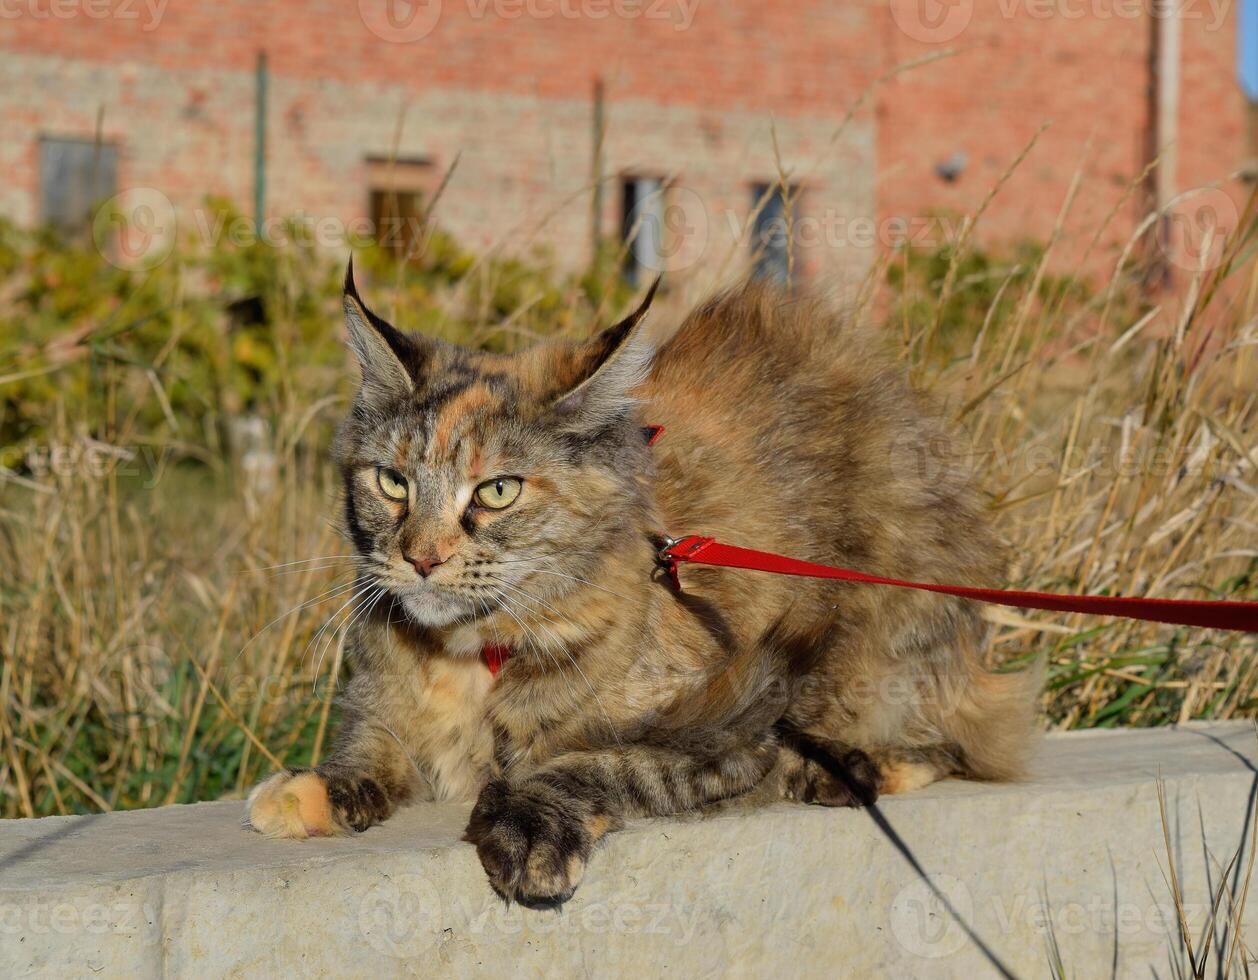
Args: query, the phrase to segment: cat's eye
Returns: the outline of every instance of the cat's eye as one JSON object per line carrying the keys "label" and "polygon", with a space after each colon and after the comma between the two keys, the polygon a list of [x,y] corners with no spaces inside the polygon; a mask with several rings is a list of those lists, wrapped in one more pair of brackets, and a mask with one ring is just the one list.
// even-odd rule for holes
{"label": "cat's eye", "polygon": [[474,491],[473,498],[476,504],[487,509],[499,510],[510,506],[518,497],[522,488],[522,481],[512,477],[501,477],[481,483]]}
{"label": "cat's eye", "polygon": [[377,467],[377,479],[380,490],[388,498],[395,501],[405,501],[408,497],[408,485],[405,477],[396,470],[386,467]]}

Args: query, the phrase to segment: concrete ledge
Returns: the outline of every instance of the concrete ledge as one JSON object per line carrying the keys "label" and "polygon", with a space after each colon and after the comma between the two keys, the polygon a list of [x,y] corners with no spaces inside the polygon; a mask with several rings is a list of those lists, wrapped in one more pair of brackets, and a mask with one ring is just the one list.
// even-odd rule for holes
{"label": "concrete ledge", "polygon": [[[1054,945],[1069,975],[1169,975],[1182,955],[1155,784],[1159,772],[1165,781],[1170,834],[1195,949],[1208,925],[1212,896],[1220,887],[1239,898],[1244,888],[1258,756],[1249,722],[1142,731],[1074,734],[1047,738],[1035,780],[1012,787],[949,782],[884,802],[872,812],[781,805],[761,810],[732,808],[703,819],[641,821],[607,840],[574,899],[559,913],[507,909],[490,893],[472,848],[459,841],[467,809],[421,805],[353,840],[272,842],[240,829],[241,803],[225,802],[118,814],[0,822],[0,976],[310,976],[477,975],[578,976],[675,972],[697,976],[932,976],[1047,975]],[[1243,856],[1225,877],[1224,870],[1239,849]]]}

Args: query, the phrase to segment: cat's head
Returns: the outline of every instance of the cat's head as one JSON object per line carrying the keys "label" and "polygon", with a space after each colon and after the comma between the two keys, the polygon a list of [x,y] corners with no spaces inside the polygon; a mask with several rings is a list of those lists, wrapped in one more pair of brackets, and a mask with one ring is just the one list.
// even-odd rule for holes
{"label": "cat's head", "polygon": [[587,577],[599,553],[641,514],[644,470],[650,464],[632,392],[648,370],[651,352],[638,331],[655,289],[631,316],[586,341],[549,341],[512,355],[478,352],[399,330],[370,311],[356,292],[351,266],[346,278],[344,304],[350,345],[361,366],[361,386],[337,437],[336,453],[344,481],[347,527],[369,582],[387,590],[415,623],[436,627],[474,619],[499,608],[537,610]]}

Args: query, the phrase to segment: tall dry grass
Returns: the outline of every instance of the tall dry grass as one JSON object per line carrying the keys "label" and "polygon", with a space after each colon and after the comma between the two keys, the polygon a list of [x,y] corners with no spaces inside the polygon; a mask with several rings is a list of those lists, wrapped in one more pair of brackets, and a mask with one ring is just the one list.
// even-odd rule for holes
{"label": "tall dry grass", "polygon": [[[350,372],[330,387],[326,370],[311,372],[302,343],[293,342],[274,367],[281,396],[262,411],[273,428],[274,458],[231,459],[215,437],[193,445],[185,424],[176,438],[161,365],[112,357],[93,367],[90,410],[55,392],[38,448],[57,451],[13,456],[0,475],[0,816],[30,816],[155,805],[239,794],[273,765],[318,763],[336,726],[332,694],[347,668],[343,628],[356,611],[346,545],[335,530],[335,490],[324,456],[328,430],[349,392]],[[1120,267],[1101,289],[1090,291],[1054,270],[1054,240],[1022,260],[975,262],[968,223],[963,240],[927,262],[896,252],[878,261],[854,299],[856,315],[884,319],[909,373],[938,394],[948,418],[966,433],[966,453],[923,453],[923,467],[964,466],[977,469],[1014,562],[1010,587],[1179,597],[1258,598],[1258,439],[1255,424],[1258,267],[1242,235],[1229,244],[1222,262],[1184,277],[1181,290],[1142,297],[1137,268]],[[1253,714],[1257,687],[1256,636],[1071,616],[993,611],[997,663],[1047,663],[1046,716],[1054,726],[1152,724]],[[519,269],[473,260],[444,283],[404,293],[399,317],[468,341],[510,348],[545,330],[578,331],[613,312],[625,293],[512,279],[505,305],[503,282]],[[329,338],[340,328],[330,277],[300,261],[274,265],[275,292],[325,316]],[[174,277],[164,299],[177,309],[196,288]],[[23,373],[19,362],[0,365],[0,387]],[[144,404],[158,421],[143,430]]]}

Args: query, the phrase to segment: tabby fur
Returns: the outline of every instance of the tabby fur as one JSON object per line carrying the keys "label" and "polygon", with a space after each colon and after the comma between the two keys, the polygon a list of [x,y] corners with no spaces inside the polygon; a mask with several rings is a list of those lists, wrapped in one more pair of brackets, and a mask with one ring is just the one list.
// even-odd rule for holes
{"label": "tabby fur", "polygon": [[[296,838],[362,831],[416,799],[473,802],[467,832],[497,893],[529,906],[552,906],[572,895],[596,841],[628,818],[690,811],[743,794],[839,806],[863,805],[947,775],[1009,780],[1022,771],[1034,727],[1035,680],[984,668],[988,629],[974,604],[937,594],[699,566],[682,567],[680,590],[656,564],[664,534],[688,533],[886,576],[987,586],[1000,583],[1003,562],[984,507],[963,468],[951,465],[950,435],[871,332],[805,295],[751,284],[699,306],[654,353],[641,328],[651,296],[628,318],[585,341],[549,340],[514,355],[473,351],[400,331],[370,312],[359,297],[350,270],[344,308],[363,383],[335,446],[345,489],[345,521],[367,593],[349,639],[354,671],[341,697],[344,720],[330,758],[315,770],[279,772],[253,791],[246,819],[262,833]],[[501,511],[483,508],[472,498],[476,485],[503,475],[523,481],[517,501]],[[399,503],[380,492],[381,465],[405,477],[409,497]],[[480,656],[487,643],[509,645],[513,654],[495,678]],[[648,423],[666,427],[661,444],[649,448],[642,429]]]}

